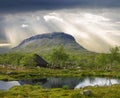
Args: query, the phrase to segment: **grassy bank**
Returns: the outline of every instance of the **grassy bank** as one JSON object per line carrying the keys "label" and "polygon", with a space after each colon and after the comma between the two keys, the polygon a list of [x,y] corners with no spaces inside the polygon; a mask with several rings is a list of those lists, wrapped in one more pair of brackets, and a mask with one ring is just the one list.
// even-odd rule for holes
{"label": "grassy bank", "polygon": [[25,86],[17,86],[12,88],[8,91],[0,92],[0,98],[119,98],[120,94],[120,89],[119,91],[120,85],[115,85],[107,87],[89,87],[83,88],[85,89],[84,90],[88,90],[92,92],[88,95],[83,95],[83,93],[82,95],[83,89],[69,90],[57,88],[55,89],[43,89],[39,86],[23,85]]}
{"label": "grassy bank", "polygon": [[33,79],[45,77],[79,77],[94,76],[107,77],[120,78],[120,75],[119,70],[113,71],[96,70],[86,69],[87,70],[79,69],[58,69],[42,68],[18,68],[14,70],[12,69],[1,68],[0,71],[1,75],[0,73],[0,80],[14,80],[29,79]]}

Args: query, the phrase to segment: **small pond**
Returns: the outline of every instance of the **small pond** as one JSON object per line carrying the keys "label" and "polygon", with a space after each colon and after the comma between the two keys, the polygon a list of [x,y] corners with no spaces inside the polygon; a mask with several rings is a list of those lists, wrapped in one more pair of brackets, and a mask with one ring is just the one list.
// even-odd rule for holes
{"label": "small pond", "polygon": [[84,78],[57,78],[54,77],[50,78],[44,78],[31,80],[27,80],[13,81],[4,82],[6,81],[0,81],[0,90],[7,90],[12,87],[14,86],[18,86],[26,84],[36,85],[34,84],[40,85],[44,88],[61,88],[66,85],[70,88],[68,89],[83,88],[87,86],[110,86],[114,84],[120,84],[120,79],[104,78],[97,77],[91,78],[88,77]]}

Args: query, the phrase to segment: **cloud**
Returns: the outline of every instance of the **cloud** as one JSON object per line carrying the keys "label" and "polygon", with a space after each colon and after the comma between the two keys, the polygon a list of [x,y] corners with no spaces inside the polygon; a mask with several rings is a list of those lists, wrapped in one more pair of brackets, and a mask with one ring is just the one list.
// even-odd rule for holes
{"label": "cloud", "polygon": [[4,28],[3,30],[4,26],[4,20],[3,22],[4,18],[2,17],[0,17],[0,43],[8,42],[6,36],[4,32]]}
{"label": "cloud", "polygon": [[[116,45],[120,45],[120,30],[119,25],[114,18],[110,17],[108,17],[109,11],[103,13],[107,13],[107,15],[93,11],[87,10],[89,11],[77,9],[70,10],[69,8],[69,10],[49,11],[45,11],[45,13],[41,12],[42,11],[25,13],[13,14],[7,14],[2,17],[5,17],[1,19],[0,25],[4,25],[2,26],[1,26],[3,33],[0,33],[2,39],[3,38],[7,42],[13,46],[13,47],[20,43],[23,39],[27,38],[34,35],[39,34],[54,32],[64,32],[73,35],[78,43],[84,47],[89,50],[98,52],[107,50],[112,46]],[[1,38],[0,40],[2,43],[1,42],[1,46],[5,44],[5,42],[2,42]],[[112,13],[115,14],[117,13]]]}
{"label": "cloud", "polygon": [[101,8],[99,9],[104,8],[119,8],[120,4],[120,1],[118,0],[0,0],[0,12],[21,12],[28,11],[43,10],[52,10],[61,9],[76,8]]}
{"label": "cloud", "polygon": [[119,13],[120,7],[120,1],[118,0],[10,0],[0,0],[0,39],[1,47],[5,45],[9,44],[13,47],[19,44],[24,39],[34,35],[39,34],[54,32],[64,32],[73,35],[78,43],[87,49],[93,51],[99,52],[108,50],[111,46],[118,45],[120,45],[120,25],[119,27],[120,21]]}
{"label": "cloud", "polygon": [[85,13],[84,16],[86,20],[87,21],[91,23],[92,22],[96,23],[103,22],[110,21],[110,19],[108,19],[102,16],[92,14],[88,13]]}
{"label": "cloud", "polygon": [[45,21],[55,20],[61,22],[63,22],[63,19],[59,17],[59,15],[55,13],[50,13],[49,15],[45,15],[43,18],[45,19]]}
{"label": "cloud", "polygon": [[22,28],[26,28],[30,25],[24,24],[22,24],[21,26]]}
{"label": "cloud", "polygon": [[0,43],[0,47],[4,47],[9,46],[12,44],[6,43],[2,43],[1,45]]}

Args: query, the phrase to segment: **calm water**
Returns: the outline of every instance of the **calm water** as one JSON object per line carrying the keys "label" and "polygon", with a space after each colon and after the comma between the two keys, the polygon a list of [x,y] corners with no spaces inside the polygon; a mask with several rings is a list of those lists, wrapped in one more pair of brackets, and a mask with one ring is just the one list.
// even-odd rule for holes
{"label": "calm water", "polygon": [[120,84],[120,80],[118,79],[106,78],[102,78],[96,77],[98,78],[45,78],[32,80],[28,80],[14,81],[10,81],[6,82],[4,81],[0,81],[0,90],[7,90],[12,87],[14,86],[18,86],[26,84],[32,84],[32,85],[36,84],[40,85],[44,88],[61,88],[65,85],[68,85],[69,89],[82,88],[86,87],[87,86],[109,86],[115,84]]}
{"label": "calm water", "polygon": [[0,90],[7,90],[12,87],[15,86],[20,86],[20,83],[17,81],[10,81],[8,82],[0,81]]}

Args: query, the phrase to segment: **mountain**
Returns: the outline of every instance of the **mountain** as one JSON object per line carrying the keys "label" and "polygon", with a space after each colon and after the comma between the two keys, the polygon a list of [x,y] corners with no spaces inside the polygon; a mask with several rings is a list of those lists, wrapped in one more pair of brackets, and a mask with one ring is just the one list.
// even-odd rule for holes
{"label": "mountain", "polygon": [[41,34],[33,36],[24,40],[17,46],[12,50],[18,51],[29,52],[41,52],[50,51],[54,48],[60,45],[63,45],[66,50],[69,51],[88,51],[85,49],[76,42],[73,36],[70,35],[62,32],[52,32],[54,33]]}

